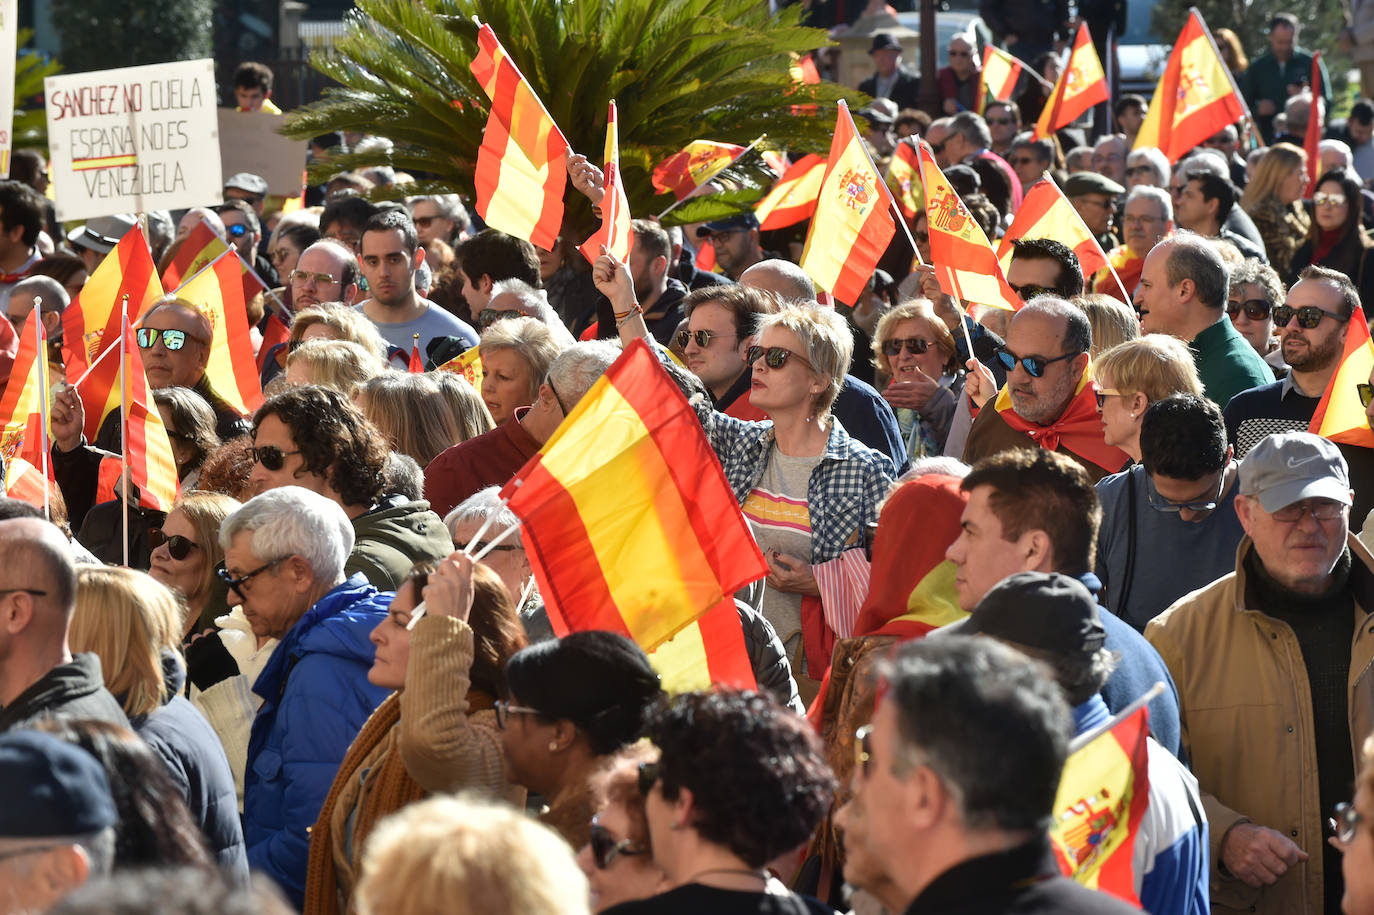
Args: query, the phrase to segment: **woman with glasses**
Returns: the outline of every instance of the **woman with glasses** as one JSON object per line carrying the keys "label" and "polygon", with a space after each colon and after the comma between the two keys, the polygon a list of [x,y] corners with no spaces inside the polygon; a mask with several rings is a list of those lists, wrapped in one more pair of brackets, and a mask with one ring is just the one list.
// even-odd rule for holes
{"label": "woman with glasses", "polygon": [[482,365],[481,395],[493,419],[498,425],[512,418],[519,409],[533,404],[554,360],[563,349],[543,322],[535,318],[521,316],[494,321],[483,330],[479,346],[479,353]]}
{"label": "woman with glasses", "polygon": [[1176,338],[1161,334],[1152,334],[1119,344],[1102,353],[1093,366],[1094,386],[1098,412],[1102,419],[1104,442],[1126,452],[1136,464],[1141,461],[1140,437],[1141,419],[1150,403],[1181,393],[1202,397],[1202,388],[1191,352],[1187,346]]}
{"label": "woman with glasses", "polygon": [[226,590],[214,571],[223,560],[223,550],[218,539],[219,526],[240,504],[237,500],[217,493],[191,492],[179,497],[161,527],[148,532],[152,547],[150,576],[177,592],[187,606],[179,638],[187,640],[197,633],[213,631],[217,618],[229,612]]}
{"label": "woman with glasses", "polygon": [[942,454],[963,382],[964,371],[958,360],[955,341],[948,327],[935,313],[932,303],[925,299],[915,299],[902,304],[884,314],[878,323],[873,340],[874,365],[889,381],[882,393],[895,412],[910,459]]}
{"label": "woman with glasses", "polygon": [[358,877],[365,841],[381,818],[430,794],[470,791],[520,804],[525,793],[508,785],[494,710],[495,701],[506,693],[504,671],[508,658],[527,644],[513,605],[497,575],[457,552],[442,562],[417,565],[397,592],[386,617],[370,634],[377,653],[367,678],[375,685],[395,690],[365,723],[344,758],[312,832],[310,862],[306,880],[306,914],[345,912]]}
{"label": "woman with glasses", "polygon": [[1337,805],[1330,823],[1334,835],[1330,840],[1342,853],[1342,874],[1345,886],[1341,910],[1344,915],[1374,915],[1374,735],[1365,739],[1361,752],[1361,764],[1355,780],[1355,792],[1352,802]]}
{"label": "woman with glasses", "polygon": [[1265,360],[1278,378],[1288,373],[1284,362],[1272,314],[1274,308],[1285,303],[1287,288],[1273,267],[1249,259],[1232,269],[1228,300],[1226,308],[1229,319],[1235,328]]}
{"label": "woman with glasses", "polygon": [[671,888],[664,873],[653,860],[644,797],[639,790],[639,766],[657,761],[658,751],[645,740],[622,749],[591,781],[597,812],[592,821],[589,841],[578,853],[577,862],[588,879],[592,912],[599,913],[621,903],[648,898]]}
{"label": "woman with glasses", "polygon": [[538,818],[565,838],[574,849],[588,843],[593,812],[591,778],[610,756],[641,737],[645,711],[662,696],[659,679],[641,648],[620,634],[597,630],[571,633],[560,639],[536,643],[513,655],[505,665],[509,701],[497,701],[495,709],[510,781],[543,798],[547,805]]}
{"label": "woman with glasses", "polygon": [[639,765],[639,788],[644,797],[652,857],[673,888],[659,895],[604,910],[615,915],[698,913],[753,915],[757,913],[831,913],[832,909],[813,899],[792,894],[769,874],[769,865],[806,843],[829,807],[837,784],[814,731],[805,721],[758,693],[719,689],[682,694],[656,708],[650,719],[646,734],[660,751],[657,762]]}
{"label": "woman with glasses", "polygon": [[1240,201],[1242,208],[1253,220],[1265,245],[1268,260],[1283,272],[1292,261],[1295,253],[1309,235],[1311,218],[1300,203],[1307,190],[1307,154],[1300,147],[1280,142],[1270,147],[1262,155]]}
{"label": "woman with glasses", "polygon": [[181,604],[173,592],[144,573],[125,568],[84,566],[78,569],[76,601],[68,635],[72,652],[92,652],[99,657],[106,687],[120,701],[133,729],[163,761],[220,865],[246,882],[248,870],[243,834],[234,798],[234,780],[226,755],[214,730],[181,694],[187,675],[178,651],[182,636]]}
{"label": "woman with glasses", "polygon": [[1369,260],[1374,243],[1362,223],[1364,204],[1362,181],[1354,173],[1344,168],[1338,168],[1320,175],[1313,198],[1314,209],[1312,224],[1307,238],[1297,250],[1287,268],[1286,280],[1290,285],[1295,282],[1303,268],[1310,265],[1323,266],[1345,274],[1357,285],[1367,317],[1374,309],[1374,261]]}

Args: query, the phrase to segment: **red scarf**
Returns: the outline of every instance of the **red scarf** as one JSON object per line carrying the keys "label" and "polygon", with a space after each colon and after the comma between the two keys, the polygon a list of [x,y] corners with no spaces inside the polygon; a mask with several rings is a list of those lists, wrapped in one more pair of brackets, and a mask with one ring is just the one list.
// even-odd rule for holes
{"label": "red scarf", "polygon": [[1101,416],[1097,413],[1095,399],[1090,380],[1090,369],[1085,369],[1073,397],[1064,411],[1051,425],[1043,426],[1024,419],[1013,409],[1008,385],[1004,386],[994,405],[1008,426],[1027,435],[1040,446],[1051,451],[1057,451],[1061,446],[1076,455],[1110,472],[1117,472],[1128,462],[1129,456],[1123,451],[1104,442]]}
{"label": "red scarf", "polygon": [[1321,265],[1328,257],[1340,241],[1343,234],[1340,229],[1330,230],[1319,229],[1318,238],[1314,246],[1310,263],[1314,265]]}

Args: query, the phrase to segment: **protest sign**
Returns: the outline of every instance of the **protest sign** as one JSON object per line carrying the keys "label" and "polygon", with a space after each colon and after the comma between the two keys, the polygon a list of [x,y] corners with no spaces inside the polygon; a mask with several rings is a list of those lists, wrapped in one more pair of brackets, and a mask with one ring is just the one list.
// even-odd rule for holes
{"label": "protest sign", "polygon": [[290,139],[277,132],[283,122],[282,116],[265,111],[249,112],[220,108],[218,113],[220,153],[223,173],[226,177],[245,172],[260,176],[267,182],[269,193],[296,198],[302,193],[308,141]]}
{"label": "protest sign", "polygon": [[51,169],[57,218],[62,221],[125,213],[215,204],[222,201],[222,191],[213,61],[200,60],[55,76],[44,80]]}
{"label": "protest sign", "polygon": [[[13,129],[15,66],[7,66],[0,73],[0,175],[8,175],[13,144]],[[11,62],[16,60],[18,20],[17,9],[17,0],[0,0],[0,60]]]}

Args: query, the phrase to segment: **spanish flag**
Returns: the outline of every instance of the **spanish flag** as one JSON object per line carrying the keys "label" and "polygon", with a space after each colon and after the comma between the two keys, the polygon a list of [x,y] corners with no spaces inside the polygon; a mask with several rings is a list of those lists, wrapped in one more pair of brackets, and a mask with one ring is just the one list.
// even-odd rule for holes
{"label": "spanish flag", "polygon": [[439,366],[437,370],[448,372],[459,375],[471,384],[473,388],[480,392],[483,380],[483,373],[478,346],[472,346],[454,358]]}
{"label": "spanish flag", "polygon": [[152,403],[140,352],[135,340],[134,328],[131,323],[125,330],[124,355],[125,413],[122,417],[126,458],[131,482],[138,489],[140,505],[165,512],[170,511],[178,493],[179,483],[177,470],[168,434],[159,412]]}
{"label": "spanish flag", "polygon": [[196,224],[181,242],[175,254],[162,275],[162,285],[164,289],[173,290],[230,249],[229,244],[217,235],[203,219]]}
{"label": "spanish flag", "polygon": [[425,373],[424,360],[419,350],[418,344],[419,334],[415,334],[412,348],[407,367],[408,373]]}
{"label": "spanish flag", "polygon": [[1092,387],[1092,367],[1090,361],[1078,381],[1072,399],[1058,418],[1048,426],[1026,420],[1015,411],[1011,396],[1010,384],[1005,384],[995,399],[993,406],[1010,428],[1023,433],[1039,446],[1050,451],[1057,451],[1061,447],[1109,472],[1117,472],[1131,460],[1125,451],[1105,443],[1100,415],[1097,411],[1094,391]]}
{"label": "spanish flag", "polygon": [[[163,291],[142,230],[137,226],[121,238],[113,251],[106,255],[70,306],[63,313],[63,358],[68,383],[76,384],[100,356],[119,343],[121,323],[120,302],[128,295],[130,313],[140,313],[162,296]],[[118,408],[117,359],[110,359],[101,363],[80,387],[86,418],[84,433],[88,440],[95,441],[101,422],[110,412]]]}
{"label": "spanish flag", "polygon": [[1357,308],[1348,323],[1344,351],[1340,362],[1332,376],[1309,425],[1310,432],[1336,442],[1374,449],[1374,437],[1357,391],[1357,385],[1368,383],[1374,368],[1374,347],[1367,322],[1361,310]]}
{"label": "spanish flag", "polygon": [[[813,58],[810,53],[800,56],[793,52],[789,52],[792,62],[789,68],[789,72],[793,85],[786,94],[790,96],[795,94],[805,86],[819,84],[821,80]],[[795,116],[812,116],[818,113],[818,106],[814,104],[792,105],[789,110]]]}
{"label": "spanish flag", "polygon": [[931,260],[946,292],[964,301],[1013,311],[1020,306],[1019,298],[1006,281],[1003,269],[984,232],[971,215],[940,169],[926,146],[921,144],[918,151],[929,232]]}
{"label": "spanish flag", "polygon": [[32,317],[38,329],[37,334],[30,325],[21,336],[18,349],[0,400],[0,452],[8,465],[19,457],[36,467],[46,466],[47,446],[45,419],[48,411],[48,367],[46,335],[35,311]]}
{"label": "spanish flag", "polygon": [[755,686],[732,596],[738,588],[763,576],[768,571],[696,414],[645,343],[636,340],[586,394],[536,456],[502,489],[502,496],[523,522],[522,537],[556,634],[597,628],[622,633],[650,652],[668,690],[697,689],[713,683]]}
{"label": "spanish flag", "polygon": [[763,231],[783,228],[808,219],[814,213],[827,160],[815,154],[808,154],[791,165],[776,184],[755,207],[755,214]]}
{"label": "spanish flag", "polygon": [[994,101],[1007,101],[1013,98],[1014,91],[1023,69],[1023,64],[1019,59],[990,43],[985,47],[980,77],[980,84],[977,96],[978,100],[978,113],[982,114],[990,97]]}
{"label": "spanish flag", "polygon": [[618,118],[616,102],[611,100],[608,107],[607,132],[603,159],[605,180],[604,195],[600,205],[602,216],[602,226],[578,248],[589,261],[594,263],[603,246],[621,262],[627,262],[634,241],[629,204],[625,194],[619,161],[618,144]]}
{"label": "spanish flag", "polygon": [[1072,752],[1067,759],[1061,776],[1050,829],[1051,845],[1062,872],[1084,886],[1106,892],[1136,906],[1141,905],[1134,888],[1133,845],[1149,802],[1148,759],[1148,708],[1143,706]]}
{"label": "spanish flag", "polygon": [[240,262],[236,255],[226,252],[177,289],[177,296],[195,306],[210,323],[212,335],[211,350],[205,374],[212,390],[234,409],[245,415],[249,414],[262,403],[262,394],[254,357],[243,297]]}
{"label": "spanish flag", "polygon": [[1109,91],[1104,69],[1092,43],[1086,23],[1082,22],[1079,27],[1071,54],[1035,127],[1033,136],[1037,139],[1047,137],[1076,120],[1095,105],[1109,100]]}
{"label": "spanish flag", "polygon": [[[1012,241],[1024,238],[1049,238],[1067,245],[1078,257],[1084,276],[1089,278],[1108,265],[1107,256],[1082,219],[1053,180],[1044,180],[1037,183],[1026,196],[1011,225],[999,243],[998,257],[1004,272],[1009,268],[1014,252]],[[1123,301],[1129,302],[1129,295]]]}
{"label": "spanish flag", "polygon": [[857,302],[896,230],[883,182],[858,134],[846,103],[841,99],[827,165],[800,264],[803,270],[823,289],[845,304]]}
{"label": "spanish flag", "polygon": [[[4,494],[8,497],[21,500],[41,509],[45,507],[45,491],[50,500],[51,488],[45,490],[43,474],[39,469],[22,457],[16,456],[5,462]],[[53,485],[50,481],[49,488]]]}
{"label": "spanish flag", "polygon": [[683,200],[726,168],[738,157],[746,151],[746,147],[706,140],[696,140],[660,163],[652,172],[651,184],[658,193],[672,192],[677,200]]}
{"label": "spanish flag", "polygon": [[1249,114],[1247,107],[1216,47],[1213,37],[1197,9],[1193,8],[1175,43],[1133,148],[1158,147],[1172,164],[1221,129]]}
{"label": "spanish flag", "polygon": [[1315,185],[1321,173],[1321,166],[1319,145],[1322,138],[1322,131],[1325,118],[1321,80],[1322,72],[1320,51],[1314,51],[1310,82],[1311,104],[1304,139],[1304,149],[1307,155],[1307,169],[1310,186],[1310,192],[1314,193],[1316,189]]}
{"label": "spanish flag", "polygon": [[567,174],[563,159],[569,144],[488,24],[481,25],[478,36],[479,52],[469,67],[491,101],[491,108],[479,153],[475,174],[478,212],[489,225],[548,250],[554,249],[561,227]]}
{"label": "spanish flag", "polygon": [[905,219],[911,220],[924,210],[924,198],[920,175],[917,145],[914,139],[903,139],[897,145],[890,159],[886,181]]}
{"label": "spanish flag", "polygon": [[289,341],[290,329],[288,325],[275,311],[270,311],[267,316],[261,342],[256,360],[256,365],[261,372],[272,349]]}

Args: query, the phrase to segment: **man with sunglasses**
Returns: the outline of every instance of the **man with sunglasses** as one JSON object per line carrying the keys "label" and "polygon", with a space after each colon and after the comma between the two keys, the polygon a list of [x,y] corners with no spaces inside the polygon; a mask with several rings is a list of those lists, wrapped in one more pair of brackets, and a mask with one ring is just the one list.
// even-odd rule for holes
{"label": "man with sunglasses", "polygon": [[[1310,266],[1304,269],[1283,303],[1272,309],[1273,324],[1281,342],[1280,353],[1290,369],[1282,379],[1238,393],[1225,408],[1227,431],[1237,457],[1243,459],[1260,440],[1273,433],[1308,430],[1311,420],[1341,361],[1351,318],[1362,302],[1347,275],[1327,268]],[[1374,505],[1374,451],[1357,445],[1338,443],[1357,495],[1352,513],[1362,519]]]}
{"label": "man with sunglasses", "polygon": [[685,367],[700,379],[710,394],[716,408],[736,418],[748,420],[762,420],[767,418],[765,413],[750,403],[751,370],[745,355],[756,333],[759,319],[775,309],[773,302],[760,290],[743,285],[696,290],[686,297],[687,328],[678,335],[683,346]]}
{"label": "man with sunglasses", "polygon": [[1340,854],[1324,840],[1324,814],[1345,799],[1354,775],[1354,748],[1374,727],[1374,557],[1349,533],[1350,481],[1344,460],[1331,442],[1305,432],[1270,435],[1254,447],[1241,463],[1235,510],[1246,532],[1232,572],[1178,602],[1146,626],[1146,636],[1159,651],[1175,677],[1188,730],[1190,760],[1201,787],[1212,838],[1211,894],[1214,906],[1265,913],[1339,911],[1342,892]]}
{"label": "man with sunglasses", "polygon": [[[1023,189],[1027,189],[1034,181],[1027,181],[1021,172],[1011,160],[1014,141],[1021,128],[1020,110],[1014,100],[990,102],[986,107],[985,116],[992,142],[989,148],[1000,156],[1007,160],[1022,181]],[[1034,180],[1039,180],[1038,172]]]}
{"label": "man with sunglasses", "polygon": [[226,230],[226,239],[236,250],[245,263],[254,269],[270,289],[279,285],[279,279],[273,264],[258,251],[262,238],[261,225],[258,215],[249,202],[239,199],[229,199],[216,209]]}
{"label": "man with sunglasses", "polygon": [[948,65],[938,71],[937,78],[942,110],[947,115],[954,115],[961,111],[976,109],[978,101],[976,97],[980,86],[981,61],[973,34],[960,34],[953,36],[947,47]]}
{"label": "man with sunglasses", "polygon": [[[1113,231],[1115,217],[1118,210],[1118,200],[1125,192],[1126,188],[1116,181],[1095,171],[1080,171],[1070,175],[1063,185],[1064,195],[1078,213],[1089,230],[1106,251],[1117,245],[1118,240]],[[1124,177],[1124,159],[1121,164]],[[1101,157],[1094,153],[1095,160]]]}
{"label": "man with sunglasses", "polygon": [[1224,313],[1229,293],[1229,269],[1212,243],[1197,235],[1184,232],[1159,242],[1146,257],[1134,299],[1144,333],[1166,333],[1189,343],[1206,395],[1220,406],[1225,406],[1235,394],[1270,382],[1273,373],[1248,342],[1233,327]]}
{"label": "man with sunglasses", "polygon": [[352,525],[337,502],[297,486],[285,486],[254,497],[223,520],[219,535],[225,558],[218,575],[227,587],[229,604],[240,607],[257,639],[280,639],[253,687],[263,701],[254,720],[247,755],[244,789],[244,836],[250,866],[271,876],[299,909],[303,902],[311,830],[338,768],[357,733],[389,691],[368,682],[374,655],[369,633],[384,620],[389,602],[361,573],[347,574],[346,564],[354,545]]}

